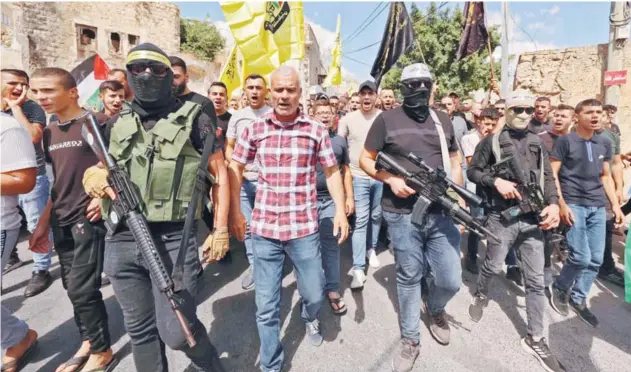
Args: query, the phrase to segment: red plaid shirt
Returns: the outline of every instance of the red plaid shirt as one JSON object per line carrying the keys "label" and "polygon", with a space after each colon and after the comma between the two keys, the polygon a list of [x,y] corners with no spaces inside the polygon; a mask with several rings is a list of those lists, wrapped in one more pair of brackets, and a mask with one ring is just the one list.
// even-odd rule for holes
{"label": "red plaid shirt", "polygon": [[304,115],[298,116],[293,123],[280,123],[273,112],[263,116],[244,129],[235,147],[232,160],[244,164],[254,162],[258,163],[259,172],[255,204],[250,225],[250,232],[267,238],[285,241],[309,235],[318,231],[318,222],[316,192],[316,163],[319,162],[323,168],[337,165],[327,128],[322,124]]}

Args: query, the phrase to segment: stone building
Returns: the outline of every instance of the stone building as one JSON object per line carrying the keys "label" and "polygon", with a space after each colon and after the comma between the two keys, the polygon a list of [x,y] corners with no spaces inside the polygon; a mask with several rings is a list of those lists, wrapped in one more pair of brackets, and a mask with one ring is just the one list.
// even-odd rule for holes
{"label": "stone building", "polygon": [[[591,46],[524,53],[519,58],[517,65],[514,84],[515,88],[526,89],[537,95],[549,96],[554,104],[563,103],[571,105],[575,105],[582,100],[589,98],[595,98],[603,101],[605,91],[603,82],[606,69],[608,49],[607,43]],[[615,122],[620,125],[622,133],[622,149],[626,151],[631,150],[631,73],[627,72],[629,76],[627,83],[621,87],[617,116]],[[631,44],[627,43],[623,50],[624,59],[623,66],[627,71],[631,70]]]}
{"label": "stone building", "polygon": [[149,41],[158,45],[171,55],[180,51],[180,11],[176,5],[159,2],[126,2],[122,3],[100,2],[21,2],[8,3],[2,2],[2,66],[21,68],[30,72],[39,67],[53,66],[71,69],[87,57],[96,52],[112,67],[122,67],[128,51],[136,45]]}

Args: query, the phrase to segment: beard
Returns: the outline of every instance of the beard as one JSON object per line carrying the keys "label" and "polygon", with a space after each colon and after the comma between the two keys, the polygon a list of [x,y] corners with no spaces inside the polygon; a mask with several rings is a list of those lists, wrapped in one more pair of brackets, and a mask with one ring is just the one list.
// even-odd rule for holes
{"label": "beard", "polygon": [[172,88],[173,96],[176,97],[180,96],[185,91],[186,87],[186,83],[181,83],[183,84],[173,86]]}

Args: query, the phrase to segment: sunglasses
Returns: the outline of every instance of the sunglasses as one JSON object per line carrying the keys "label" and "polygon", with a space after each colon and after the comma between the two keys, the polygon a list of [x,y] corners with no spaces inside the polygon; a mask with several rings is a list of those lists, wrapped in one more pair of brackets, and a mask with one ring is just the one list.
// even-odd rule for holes
{"label": "sunglasses", "polygon": [[137,63],[135,64],[131,64],[127,66],[128,70],[134,75],[138,75],[145,72],[147,69],[151,69],[151,74],[158,77],[163,77],[167,75],[169,68],[168,66],[161,64],[155,64]]}
{"label": "sunglasses", "polygon": [[519,115],[525,112],[527,113],[525,114],[532,115],[534,112],[534,108],[530,107],[514,107],[510,109],[516,114]]}
{"label": "sunglasses", "polygon": [[418,80],[414,80],[416,81],[404,82],[402,84],[411,90],[416,90],[420,89],[424,87],[428,89],[432,86],[430,81]]}

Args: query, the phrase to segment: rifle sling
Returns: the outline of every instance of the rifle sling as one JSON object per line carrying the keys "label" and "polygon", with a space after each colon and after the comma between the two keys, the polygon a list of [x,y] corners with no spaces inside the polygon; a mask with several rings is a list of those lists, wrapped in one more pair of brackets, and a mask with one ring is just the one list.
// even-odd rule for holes
{"label": "rifle sling", "polygon": [[174,291],[179,293],[183,288],[183,269],[187,251],[191,230],[195,221],[195,217],[202,193],[206,189],[205,184],[209,178],[212,183],[212,177],[208,171],[208,161],[214,147],[216,136],[216,117],[212,117],[211,129],[206,138],[201,156],[200,162],[197,169],[196,180],[193,186],[193,192],[185,220],[180,246],[174,267],[172,273],[172,279],[174,283]]}

